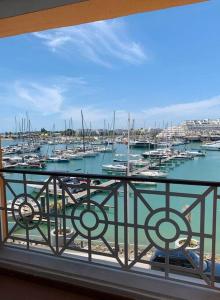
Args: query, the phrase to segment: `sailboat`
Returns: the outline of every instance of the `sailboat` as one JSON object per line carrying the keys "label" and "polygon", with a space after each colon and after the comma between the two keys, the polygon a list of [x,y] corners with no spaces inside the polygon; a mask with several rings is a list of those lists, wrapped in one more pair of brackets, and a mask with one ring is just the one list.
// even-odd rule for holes
{"label": "sailboat", "polygon": [[[118,163],[116,164],[106,164],[102,165],[102,169],[106,171],[113,172],[124,173],[128,172],[127,171],[128,166],[124,165],[126,164],[126,161],[113,160]],[[115,150],[114,146],[115,142],[115,112],[114,110],[113,123],[113,130],[111,143],[112,147],[110,147],[104,148],[108,150],[102,152],[114,152]],[[121,161],[121,165],[120,163]]]}
{"label": "sailboat", "polygon": [[82,125],[82,129],[83,145],[83,151],[84,152],[80,153],[82,157],[96,157],[98,153],[99,152],[95,152],[92,148],[92,150],[87,150],[85,146],[85,131],[84,122],[84,118],[82,110],[81,111]]}

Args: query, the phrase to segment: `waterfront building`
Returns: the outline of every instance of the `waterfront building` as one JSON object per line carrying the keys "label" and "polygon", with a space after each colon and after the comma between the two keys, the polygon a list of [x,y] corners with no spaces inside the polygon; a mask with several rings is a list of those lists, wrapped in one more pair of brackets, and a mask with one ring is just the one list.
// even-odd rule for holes
{"label": "waterfront building", "polygon": [[187,133],[187,131],[200,132],[220,132],[220,119],[205,119],[201,120],[187,120],[181,125]]}
{"label": "waterfront building", "polygon": [[164,140],[168,139],[168,140],[177,138],[185,138],[187,132],[184,126],[180,125],[179,126],[175,126],[169,127],[161,131],[157,136],[157,138]]}
{"label": "waterfront building", "polygon": [[192,139],[201,141],[205,139],[220,139],[220,119],[205,119],[201,120],[188,120],[183,122],[182,124],[174,126],[170,126],[162,131],[158,136],[158,138],[166,139],[166,138],[170,139],[181,138]]}

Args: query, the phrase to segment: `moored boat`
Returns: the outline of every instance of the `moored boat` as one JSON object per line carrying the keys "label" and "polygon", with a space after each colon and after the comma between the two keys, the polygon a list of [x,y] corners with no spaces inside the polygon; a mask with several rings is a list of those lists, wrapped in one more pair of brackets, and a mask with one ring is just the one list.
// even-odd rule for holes
{"label": "moored boat", "polygon": [[106,171],[121,172],[126,172],[127,170],[127,166],[121,165],[120,164],[116,165],[109,164],[107,165],[102,165],[102,169]]}
{"label": "moored boat", "polygon": [[210,151],[220,151],[220,143],[219,141],[217,142],[211,143],[207,143],[200,146],[202,149]]}
{"label": "moored boat", "polygon": [[164,172],[158,171],[154,170],[156,171],[148,170],[150,171],[144,171],[139,173],[138,175],[143,176],[149,177],[153,177],[157,178],[156,177],[160,178],[162,177],[166,177],[168,174]]}

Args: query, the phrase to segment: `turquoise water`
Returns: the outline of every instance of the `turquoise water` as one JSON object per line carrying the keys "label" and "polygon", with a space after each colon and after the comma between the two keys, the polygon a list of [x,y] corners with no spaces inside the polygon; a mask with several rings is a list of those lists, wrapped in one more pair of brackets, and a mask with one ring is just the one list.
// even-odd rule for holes
{"label": "turquoise water", "polygon": [[[168,178],[199,180],[220,181],[220,152],[216,151],[208,151],[206,157],[196,158],[193,160],[188,160],[169,170]],[[100,153],[96,158],[85,158],[82,160],[73,160],[68,163],[48,163],[46,170],[55,171],[59,171],[100,174],[108,174],[102,172],[102,164],[108,163],[112,163],[114,156],[112,153]],[[146,237],[144,228],[146,217],[149,215],[149,211],[139,197],[138,199],[138,223],[144,227],[138,230],[138,238],[139,244],[148,244],[149,242]],[[213,192],[205,198],[205,212],[204,221],[206,234],[212,234],[212,229]],[[186,205],[191,205],[196,199],[188,197],[176,197],[170,197],[170,207],[180,212],[183,211]],[[143,194],[145,200],[154,210],[165,206],[166,197],[163,195]],[[209,187],[204,187],[180,185],[171,185],[171,191],[189,193],[196,193],[201,194]],[[199,203],[192,211],[191,218],[191,227],[193,232],[200,232],[200,211],[201,207]],[[119,222],[123,222],[124,218],[124,197],[123,190],[120,189],[118,195],[118,202]],[[160,227],[160,232],[165,236],[173,237],[175,233],[175,229],[171,224],[163,223]],[[114,221],[115,216],[114,209],[115,204],[112,196],[106,204],[111,207],[105,210],[109,221]],[[129,223],[134,225],[133,211],[134,213],[134,194],[130,190],[129,209]],[[114,228],[110,225],[104,237],[109,241],[114,241]],[[151,219],[149,225],[155,225],[161,219],[165,217],[164,213],[160,212]],[[159,239],[154,230],[149,230],[150,237],[157,243],[164,247],[163,242]],[[96,202],[101,203],[108,194],[104,193],[100,193],[91,198]],[[174,214],[170,217],[179,225],[181,229],[185,230],[183,221]],[[220,226],[217,226],[217,245],[216,252],[220,255]],[[165,191],[165,184],[158,184],[157,187],[149,188],[147,190],[158,191]],[[206,251],[211,252],[211,238],[206,238],[204,242]],[[126,145],[117,145],[117,149],[116,153],[127,153]],[[131,225],[129,232],[129,240],[131,244],[134,242],[134,230]],[[123,227],[119,227],[119,242],[123,243],[124,239],[124,234]],[[43,146],[42,153],[50,153],[55,146]],[[220,204],[217,205],[217,224],[220,225]],[[16,185],[15,189],[18,194],[23,191],[23,185]],[[185,148],[190,149],[199,148],[199,144],[190,144]],[[131,151],[135,154],[144,152],[143,150],[137,149]],[[95,210],[100,219],[103,217],[102,213],[97,209]],[[71,214],[72,208],[68,208],[66,211],[67,216]],[[47,235],[47,229],[45,225],[41,225],[42,229]],[[67,226],[72,226],[71,221],[67,218]],[[93,220],[91,215],[91,220],[87,220],[88,224],[92,224]],[[65,148],[65,145],[60,145],[55,148]],[[37,234],[37,230],[32,230],[33,235]],[[99,227],[94,234],[103,229]],[[12,195],[8,194],[8,199],[12,199]],[[18,175],[12,175],[11,178],[16,178]],[[138,189],[144,189],[141,186],[135,187]],[[17,230],[16,233],[22,233],[22,230]],[[173,248],[173,242],[169,245]],[[80,214],[80,207],[77,212]],[[83,230],[78,223],[80,230]],[[194,238],[199,239],[195,235]],[[33,179],[34,177],[28,176]]]}
{"label": "turquoise water", "polygon": [[[172,169],[169,170],[168,178],[188,179],[195,180],[199,180],[220,181],[220,151],[207,151],[207,157],[196,158],[193,160],[188,160]],[[100,153],[97,157],[93,158],[85,158],[82,160],[73,160],[68,163],[48,163],[45,171],[61,171],[81,173],[102,174],[108,174],[102,170],[102,164],[111,163],[113,162],[113,158],[115,158],[115,154],[109,153]],[[41,152],[41,154],[51,154],[53,149],[65,149],[66,145],[59,145],[53,146],[43,145]],[[127,147],[119,143],[116,148],[116,154],[127,154]],[[179,149],[199,149],[199,143],[194,143],[179,147]],[[130,153],[137,154],[141,154],[148,149],[133,149]],[[3,141],[3,146],[16,143],[11,141]],[[118,157],[117,158],[122,159],[127,157]]]}

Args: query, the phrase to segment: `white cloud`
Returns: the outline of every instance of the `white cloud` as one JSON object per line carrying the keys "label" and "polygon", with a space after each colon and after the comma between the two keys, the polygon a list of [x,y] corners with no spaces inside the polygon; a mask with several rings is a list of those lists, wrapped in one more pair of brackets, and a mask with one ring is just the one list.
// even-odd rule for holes
{"label": "white cloud", "polygon": [[[101,102],[94,103],[93,101],[87,103],[83,102],[85,95],[83,91],[88,89],[89,85],[82,77],[77,78],[61,76],[39,81],[23,80],[5,83],[0,83],[0,102],[3,108],[1,112],[1,118],[10,115],[14,116],[26,111],[35,116],[39,123],[34,125],[36,127],[41,126],[41,119],[51,125],[54,121],[58,126],[63,123],[63,120],[72,118],[76,128],[80,128],[81,124],[81,108],[88,127],[91,121],[93,129],[103,127],[104,119],[111,124],[113,119],[113,111],[118,106],[109,108],[109,103]],[[178,103],[165,106],[157,106],[147,108],[147,103],[145,107],[141,103],[135,105],[131,103],[124,108],[131,111],[131,120],[135,119],[136,127],[150,126],[154,126],[155,123],[162,125],[163,121],[172,121],[174,125],[188,119],[219,118],[220,106],[220,95],[207,99],[190,102]],[[116,127],[127,128],[128,118],[128,112],[124,110],[116,111]],[[133,110],[128,108],[133,106]]]}
{"label": "white cloud", "polygon": [[218,117],[219,116],[220,108],[220,95],[207,99],[198,101],[174,104],[162,107],[154,107],[144,110],[143,112],[146,118],[147,117],[153,118],[155,119],[159,118],[160,119],[162,118],[171,120],[173,119],[177,120],[178,118],[183,119],[198,118]]}
{"label": "white cloud", "polygon": [[80,55],[87,59],[103,66],[110,67],[113,60],[119,60],[131,64],[142,64],[147,58],[145,51],[141,45],[135,41],[131,39],[126,29],[126,24],[121,21],[116,20],[112,21],[101,21],[83,25],[42,32],[37,32],[33,35],[41,40],[51,51],[67,55],[71,58],[76,57]]}
{"label": "white cloud", "polygon": [[[162,126],[162,121],[172,121],[174,125],[175,123],[179,123],[187,119],[217,118],[219,118],[220,108],[220,95],[215,97],[208,99],[192,102],[180,103],[164,106],[158,107],[152,107],[148,109],[137,111],[130,111],[131,115],[131,120],[135,119],[136,127],[142,127],[145,123],[147,127],[148,126],[155,126],[155,121]],[[82,107],[73,107],[62,110],[61,114],[61,118],[66,119],[72,117],[79,125],[81,121],[81,117],[80,112],[82,108],[83,110],[84,116],[87,121],[91,121],[94,126],[97,127],[103,126],[103,120],[105,119],[111,122],[113,118],[112,116],[113,112],[110,110],[104,108],[92,106],[86,106]],[[128,120],[128,112],[124,110],[119,110],[121,111],[116,111],[116,126],[123,128],[127,128]]]}
{"label": "white cloud", "polygon": [[47,86],[37,83],[31,82],[33,83],[28,83],[16,82],[14,86],[15,95],[17,104],[20,103],[20,106],[24,105],[24,109],[28,108],[32,110],[40,112],[44,115],[48,115],[56,113],[60,111],[62,104],[64,100],[60,87],[56,86]]}
{"label": "white cloud", "polygon": [[11,82],[0,82],[0,101],[4,106],[5,108],[9,107],[13,110],[17,109],[17,114],[21,111],[32,111],[40,114],[44,116],[61,113],[63,107],[69,98],[67,96],[68,91],[71,91],[71,97],[73,97],[85,93],[89,89],[85,80],[81,77],[75,77],[60,76],[52,78],[41,80],[18,80]]}

